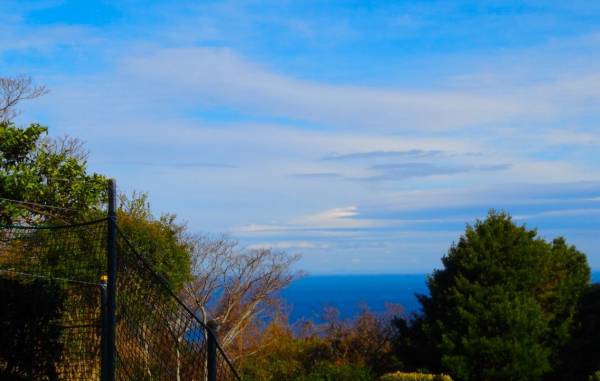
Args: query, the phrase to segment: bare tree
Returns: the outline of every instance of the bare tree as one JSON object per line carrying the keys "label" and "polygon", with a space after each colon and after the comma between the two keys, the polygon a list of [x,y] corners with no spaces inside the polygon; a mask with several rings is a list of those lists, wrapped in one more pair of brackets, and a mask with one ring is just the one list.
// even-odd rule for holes
{"label": "bare tree", "polygon": [[299,259],[299,255],[292,255],[268,249],[244,250],[239,247],[237,242],[227,237],[212,238],[202,237],[197,239],[192,259],[194,278],[184,289],[185,299],[206,323],[211,320],[218,323],[220,342],[233,356],[241,355],[245,348],[243,334],[252,331],[278,312],[279,300],[276,294],[301,274],[291,271],[291,265]]}
{"label": "bare tree", "polygon": [[79,161],[86,162],[89,156],[89,152],[85,146],[85,142],[81,139],[65,135],[64,136],[53,138],[46,137],[40,142],[43,144],[46,151],[52,154],[74,158]]}
{"label": "bare tree", "polygon": [[18,115],[18,111],[15,106],[21,101],[37,98],[49,92],[45,86],[38,86],[34,85],[31,78],[26,76],[17,76],[15,77],[0,77],[0,122],[11,120]]}

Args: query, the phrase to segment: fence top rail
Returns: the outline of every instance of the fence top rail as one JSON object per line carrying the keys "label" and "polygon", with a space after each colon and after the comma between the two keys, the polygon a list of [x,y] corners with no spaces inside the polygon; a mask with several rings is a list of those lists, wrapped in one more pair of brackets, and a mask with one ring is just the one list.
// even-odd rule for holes
{"label": "fence top rail", "polygon": [[53,230],[74,228],[92,225],[102,223],[108,220],[105,216],[104,218],[83,222],[79,223],[63,225],[8,225],[0,224],[0,230]]}

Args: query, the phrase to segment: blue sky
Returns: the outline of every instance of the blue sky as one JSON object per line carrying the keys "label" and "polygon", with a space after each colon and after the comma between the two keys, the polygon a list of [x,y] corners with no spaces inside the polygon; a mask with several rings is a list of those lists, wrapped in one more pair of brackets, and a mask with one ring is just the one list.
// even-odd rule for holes
{"label": "blue sky", "polygon": [[84,140],[91,152],[89,164],[93,170],[116,177],[123,191],[147,191],[156,212],[176,212],[195,232],[231,234],[247,247],[270,247],[304,255],[298,266],[313,273],[406,273],[431,271],[468,223],[484,216],[490,208],[505,209],[519,222],[536,228],[548,240],[560,234],[587,254],[592,267],[600,269],[600,5],[593,1],[327,1],[4,1],[0,2],[0,75],[27,74],[52,89],[49,95],[23,105],[18,123],[39,122],[49,126],[52,135],[72,135]]}

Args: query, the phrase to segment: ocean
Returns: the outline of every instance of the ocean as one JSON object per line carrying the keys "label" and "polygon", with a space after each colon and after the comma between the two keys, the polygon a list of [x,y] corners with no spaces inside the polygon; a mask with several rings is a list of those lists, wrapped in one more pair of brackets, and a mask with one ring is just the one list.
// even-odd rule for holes
{"label": "ocean", "polygon": [[[282,291],[281,295],[287,305],[292,323],[302,319],[321,321],[325,307],[333,307],[339,310],[339,318],[346,319],[357,316],[364,306],[375,312],[384,312],[387,303],[401,305],[405,314],[417,311],[421,308],[414,294],[427,294],[426,279],[426,274],[398,274],[396,275],[313,275],[299,279]],[[596,271],[592,273],[592,282],[600,282],[600,272]]]}

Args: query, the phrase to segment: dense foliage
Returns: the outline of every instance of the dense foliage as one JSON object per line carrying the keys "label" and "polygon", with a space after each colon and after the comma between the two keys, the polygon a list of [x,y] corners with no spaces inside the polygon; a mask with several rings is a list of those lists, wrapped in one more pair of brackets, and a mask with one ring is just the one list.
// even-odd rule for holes
{"label": "dense foliage", "polygon": [[446,371],[456,380],[483,381],[506,380],[538,380],[552,371],[561,349],[567,342],[579,298],[589,284],[590,271],[585,256],[560,238],[549,243],[538,237],[536,231],[515,224],[507,214],[491,212],[486,219],[468,227],[464,235],[443,259],[443,269],[435,271],[428,279],[429,296],[419,296],[424,311],[411,322],[399,321],[399,351],[401,355],[411,352],[419,354],[420,358],[406,357],[408,367],[425,367],[435,372]]}
{"label": "dense foliage", "polygon": [[374,374],[366,365],[348,363],[337,357],[326,338],[296,338],[290,336],[286,338],[280,338],[269,346],[269,350],[258,356],[250,356],[241,363],[241,370],[244,375],[244,379],[250,381],[275,381],[279,380],[302,381],[333,380],[338,381],[369,381],[375,379]]}
{"label": "dense foliage", "polygon": [[579,303],[572,330],[572,338],[564,349],[561,358],[561,366],[556,377],[566,381],[587,381],[588,376],[596,372],[596,376],[600,381],[600,284],[594,284],[584,293]]}
{"label": "dense foliage", "polygon": [[413,372],[408,373],[404,372],[395,372],[383,375],[380,379],[380,381],[452,381],[451,377],[443,374],[439,375],[419,373]]}
{"label": "dense foliage", "polygon": [[391,350],[392,331],[387,314],[378,315],[366,310],[353,320],[340,320],[333,309],[326,309],[323,323],[302,322],[290,327],[284,319],[272,321],[262,333],[261,340],[256,345],[254,352],[249,353],[240,363],[244,378],[252,381],[301,380],[375,380],[384,373],[397,369],[399,364]]}
{"label": "dense foliage", "polygon": [[50,220],[71,221],[98,207],[105,195],[106,181],[102,175],[87,173],[85,153],[78,141],[71,139],[52,140],[45,137],[47,128],[34,123],[25,128],[19,128],[9,121],[0,122],[0,224],[8,224],[22,222],[37,222]]}
{"label": "dense foliage", "polygon": [[55,365],[60,358],[62,351],[60,319],[62,315],[65,295],[59,286],[45,281],[24,282],[13,279],[0,278],[0,379],[5,380],[57,380],[57,372]]}
{"label": "dense foliage", "polygon": [[194,243],[186,234],[186,229],[185,225],[178,223],[175,215],[164,215],[158,218],[153,215],[145,194],[135,194],[131,197],[121,196],[117,218],[119,227],[134,246],[138,252],[143,253],[145,257],[149,259],[154,269],[163,275],[173,289],[179,291],[185,283],[191,280],[191,253],[194,247]]}

